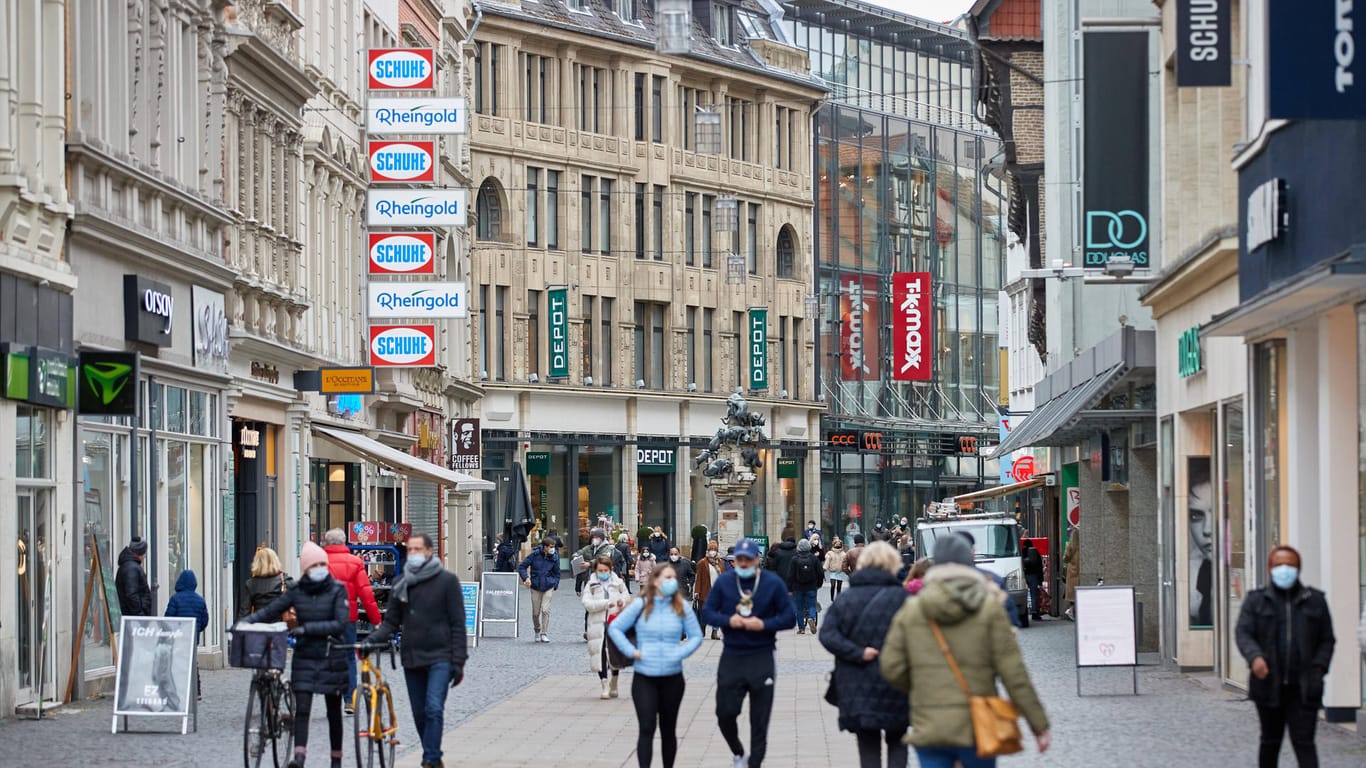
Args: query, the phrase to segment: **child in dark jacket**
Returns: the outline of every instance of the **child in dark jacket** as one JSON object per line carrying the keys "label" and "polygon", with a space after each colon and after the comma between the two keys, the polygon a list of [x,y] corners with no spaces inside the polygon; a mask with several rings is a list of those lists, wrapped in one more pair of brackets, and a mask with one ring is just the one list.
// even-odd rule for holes
{"label": "child in dark jacket", "polygon": [[[198,637],[207,627],[209,616],[205,599],[197,593],[197,578],[192,570],[186,569],[181,572],[176,582],[174,595],[169,600],[165,614],[166,617],[194,618],[196,622],[196,647],[198,644]],[[202,701],[202,691],[200,684],[198,668],[196,666],[196,676],[195,685],[198,698]]]}

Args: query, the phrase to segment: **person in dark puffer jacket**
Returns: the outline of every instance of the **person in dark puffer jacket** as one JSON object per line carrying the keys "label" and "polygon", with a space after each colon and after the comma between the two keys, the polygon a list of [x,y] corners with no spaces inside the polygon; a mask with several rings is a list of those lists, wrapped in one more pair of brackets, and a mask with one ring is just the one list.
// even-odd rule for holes
{"label": "person in dark puffer jacket", "polygon": [[[180,572],[175,585],[175,594],[169,601],[165,613],[165,617],[193,618],[196,622],[196,643],[210,621],[205,599],[197,593],[198,584],[196,576],[192,570],[187,569]],[[202,701],[202,688],[200,684],[199,670],[196,665],[195,671],[196,675],[195,686],[198,697]]]}
{"label": "person in dark puffer jacket", "polygon": [[136,535],[120,553],[117,559],[118,565],[115,580],[116,592],[122,616],[155,616],[148,578],[142,563],[148,548],[147,542]]}
{"label": "person in dark puffer jacket", "polygon": [[326,552],[314,542],[306,542],[300,552],[301,577],[294,588],[287,591],[264,609],[250,614],[243,622],[250,623],[278,621],[287,609],[294,608],[298,624],[292,632],[296,639],[291,672],[291,686],[295,695],[295,715],[294,724],[295,752],[287,768],[302,768],[306,756],[311,708],[314,694],[323,694],[328,720],[332,768],[341,767],[343,730],[342,695],[349,687],[348,656],[352,652],[342,647],[342,639],[350,617],[346,587],[331,576]]}
{"label": "person in dark puffer jacket", "polygon": [[850,581],[850,585],[831,606],[819,632],[820,643],[836,657],[834,683],[838,698],[840,729],[854,733],[857,741],[861,768],[881,767],[881,740],[887,743],[887,767],[904,768],[908,761],[908,747],[901,742],[909,727],[908,697],[883,680],[878,663],[880,650],[893,618],[909,597],[895,574],[901,563],[897,552],[886,542],[876,542],[866,548]]}

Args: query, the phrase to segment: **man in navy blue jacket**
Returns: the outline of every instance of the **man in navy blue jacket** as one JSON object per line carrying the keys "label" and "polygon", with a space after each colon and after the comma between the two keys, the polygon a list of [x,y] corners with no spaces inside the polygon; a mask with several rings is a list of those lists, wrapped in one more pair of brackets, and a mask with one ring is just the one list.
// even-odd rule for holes
{"label": "man in navy blue jacket", "polygon": [[560,582],[560,569],[557,545],[558,538],[551,538],[551,534],[542,540],[541,546],[530,553],[517,567],[517,571],[524,584],[531,590],[532,600],[532,614],[534,634],[533,642],[549,643],[548,627],[552,597]]}
{"label": "man in navy blue jacket", "polygon": [[[760,768],[766,749],[768,727],[774,699],[776,632],[794,628],[797,617],[780,574],[760,572],[757,567],[760,555],[757,543],[745,538],[734,547],[734,567],[720,576],[713,586],[702,609],[703,623],[724,628],[723,652],[719,662],[716,707],[719,728],[734,756],[734,768]],[[751,751],[747,758],[738,731],[738,720],[746,694],[750,697]]]}

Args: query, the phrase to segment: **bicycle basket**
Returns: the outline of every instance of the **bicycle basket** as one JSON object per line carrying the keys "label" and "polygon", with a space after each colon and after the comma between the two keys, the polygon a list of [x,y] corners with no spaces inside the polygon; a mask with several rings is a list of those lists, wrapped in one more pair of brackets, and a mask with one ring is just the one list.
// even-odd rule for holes
{"label": "bicycle basket", "polygon": [[258,669],[284,669],[286,665],[286,658],[288,646],[288,631],[285,624],[271,624],[239,625],[232,634],[229,649],[229,664],[234,667]]}

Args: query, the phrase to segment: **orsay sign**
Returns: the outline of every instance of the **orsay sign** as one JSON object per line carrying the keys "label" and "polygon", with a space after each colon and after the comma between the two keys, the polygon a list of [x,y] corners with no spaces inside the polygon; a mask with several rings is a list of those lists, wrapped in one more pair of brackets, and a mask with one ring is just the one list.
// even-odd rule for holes
{"label": "orsay sign", "polygon": [[124,308],[126,340],[161,346],[169,346],[172,342],[175,302],[171,286],[137,275],[124,275]]}

